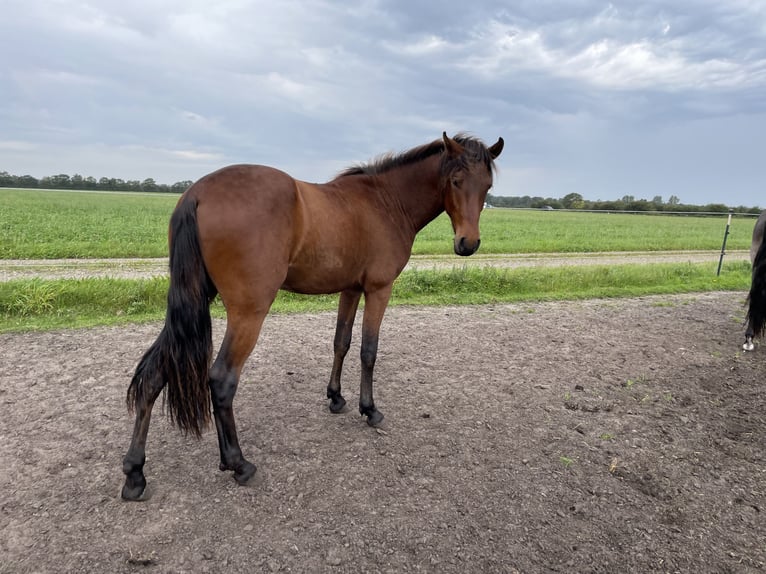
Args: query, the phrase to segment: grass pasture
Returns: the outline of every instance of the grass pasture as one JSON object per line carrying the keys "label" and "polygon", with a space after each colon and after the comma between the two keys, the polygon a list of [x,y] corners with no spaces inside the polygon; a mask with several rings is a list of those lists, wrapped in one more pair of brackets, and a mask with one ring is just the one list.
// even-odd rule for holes
{"label": "grass pasture", "polygon": [[99,192],[79,192],[1,189],[0,194],[0,259],[108,258],[129,257],[167,257],[167,227],[169,218],[179,196],[174,194],[154,194]]}
{"label": "grass pasture", "polygon": [[[726,217],[679,216],[648,214],[601,213],[566,211],[514,210],[493,208],[485,210],[481,217],[482,244],[480,253],[586,253],[610,251],[716,250],[720,249],[726,225]],[[452,245],[447,239],[452,235],[449,219],[443,214],[420,233],[413,248],[414,254],[451,254]],[[749,249],[755,218],[739,216],[733,220],[727,242],[727,249]]]}
{"label": "grass pasture", "polygon": [[[79,193],[56,191],[0,189],[0,259],[107,258],[132,257],[167,257],[167,223],[179,196],[170,194],[108,193]],[[482,215],[482,254],[516,253],[564,253],[610,251],[704,250],[720,249],[727,217],[670,216],[499,209],[486,209]],[[420,233],[413,248],[414,254],[449,254],[452,249],[450,221],[444,213]],[[749,249],[754,219],[735,217],[728,240],[728,249]]]}
{"label": "grass pasture", "polygon": [[[574,299],[725,290],[747,291],[751,267],[745,262],[725,262],[720,278],[715,276],[715,267],[708,264],[599,265],[510,269],[461,267],[458,257],[452,270],[416,270],[404,272],[395,285],[392,304],[434,305],[496,303],[536,300]],[[167,222],[179,196],[158,194],[90,193],[1,189],[0,194],[0,259],[167,257]],[[588,253],[608,251],[720,250],[727,217],[671,216],[492,209],[483,212],[481,253]],[[138,322],[161,319],[164,314],[167,280],[89,279],[73,280],[14,280],[0,283],[0,332]],[[443,214],[420,233],[412,251],[417,254],[436,255],[452,253],[450,220]],[[317,311],[336,308],[337,296],[303,296],[281,292],[273,308],[277,312]],[[753,219],[735,217],[726,249],[749,249]],[[224,308],[216,301],[212,313],[222,317]]]}

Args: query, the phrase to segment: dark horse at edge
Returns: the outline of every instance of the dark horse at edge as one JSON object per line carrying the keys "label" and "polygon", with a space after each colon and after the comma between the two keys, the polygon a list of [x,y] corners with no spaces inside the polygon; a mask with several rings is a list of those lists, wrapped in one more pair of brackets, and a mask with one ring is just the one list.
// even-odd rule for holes
{"label": "dark horse at edge", "polygon": [[[441,139],[398,155],[387,155],[369,164],[350,168],[326,184],[305,183],[269,166],[231,165],[201,178],[182,195],[169,221],[170,282],[165,323],[158,337],[139,362],[127,392],[127,404],[136,414],[131,443],[122,463],[126,479],[121,496],[128,501],[141,499],[145,490],[145,449],[153,404],[165,388],[169,418],[183,431],[199,436],[211,420],[211,408],[219,443],[221,471],[232,471],[237,482],[244,485],[256,471],[256,466],[244,458],[238,440],[232,405],[243,365],[253,350],[268,311],[280,289],[307,294],[341,293],[334,342],[334,358],[327,391],[330,412],[341,413],[346,403],[341,393],[341,373],[361,295],[365,298],[361,343],[361,375],[359,410],[373,427],[384,419],[373,400],[373,370],[377,354],[379,329],[395,280],[408,262],[416,233],[445,210],[453,225],[455,254],[470,256],[480,247],[479,217],[494,176],[494,161],[504,148],[502,138],[489,147],[476,138],[460,135],[450,138],[445,133]],[[223,341],[212,366],[212,328],[209,304],[219,294],[226,309],[227,323]]]}
{"label": "dark horse at edge", "polygon": [[752,265],[752,275],[751,286],[748,297],[747,323],[743,348],[747,351],[754,351],[753,339],[762,335],[766,324],[766,242],[764,242],[764,233],[766,229],[766,209],[760,215],[754,227],[750,253],[750,257]]}

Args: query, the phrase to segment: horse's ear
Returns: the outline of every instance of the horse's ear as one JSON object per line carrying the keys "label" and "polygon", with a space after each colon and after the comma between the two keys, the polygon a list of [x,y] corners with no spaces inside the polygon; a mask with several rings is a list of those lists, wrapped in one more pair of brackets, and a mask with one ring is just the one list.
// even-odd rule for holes
{"label": "horse's ear", "polygon": [[458,142],[451,138],[447,136],[446,132],[443,132],[443,138],[445,146],[447,153],[450,157],[456,157],[463,153],[464,149]]}
{"label": "horse's ear", "polygon": [[501,153],[503,149],[504,145],[504,141],[502,137],[499,137],[498,141],[493,145],[489,148],[488,148],[491,155],[492,159],[496,159]]}

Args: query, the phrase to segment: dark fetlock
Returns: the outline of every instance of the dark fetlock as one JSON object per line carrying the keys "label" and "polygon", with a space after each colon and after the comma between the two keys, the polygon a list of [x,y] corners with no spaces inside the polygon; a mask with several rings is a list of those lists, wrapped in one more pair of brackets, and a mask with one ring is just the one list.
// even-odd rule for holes
{"label": "dark fetlock", "polygon": [[254,475],[257,469],[256,465],[253,464],[248,461],[243,459],[242,461],[236,464],[229,464],[221,462],[219,466],[219,470],[224,471],[234,471],[233,477],[237,482],[238,484],[242,485],[248,482],[250,478]]}
{"label": "dark fetlock", "polygon": [[384,417],[383,413],[376,408],[373,403],[373,405],[366,407],[360,405],[360,414],[367,417],[367,424],[370,426],[375,427],[382,423]]}
{"label": "dark fetlock", "polygon": [[346,404],[346,401],[343,396],[339,392],[327,390],[327,396],[330,400],[329,407],[330,413],[337,414],[342,412]]}
{"label": "dark fetlock", "polygon": [[146,480],[143,473],[144,459],[139,463],[130,462],[126,457],[123,462],[123,471],[126,476],[126,480],[121,492],[121,496],[124,500],[131,501],[137,501],[142,500],[145,492],[146,484]]}
{"label": "dark fetlock", "polygon": [[243,461],[243,462],[235,471],[233,476],[236,481],[240,485],[245,485],[253,476],[256,472],[257,466],[247,461]]}
{"label": "dark fetlock", "polygon": [[146,481],[142,474],[139,478],[135,479],[128,477],[122,489],[121,494],[122,499],[128,501],[139,501],[143,500],[146,486]]}

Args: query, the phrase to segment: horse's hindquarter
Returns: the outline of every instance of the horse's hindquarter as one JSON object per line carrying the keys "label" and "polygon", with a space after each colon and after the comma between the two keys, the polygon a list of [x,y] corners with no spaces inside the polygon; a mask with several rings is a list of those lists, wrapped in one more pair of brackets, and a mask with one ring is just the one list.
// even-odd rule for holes
{"label": "horse's hindquarter", "polygon": [[320,185],[297,182],[296,231],[284,289],[307,294],[332,293],[349,289],[369,289],[392,283],[409,258],[411,243],[407,244],[393,226],[391,219],[383,213],[371,189],[343,189],[332,184]]}
{"label": "horse's hindquarter", "polygon": [[244,296],[244,291],[252,290],[254,296],[261,297],[277,290],[286,276],[294,220],[295,192],[294,180],[284,172],[268,167],[252,165],[229,166],[204,177],[187,191],[198,202],[197,215],[202,253],[209,274],[224,301]]}

